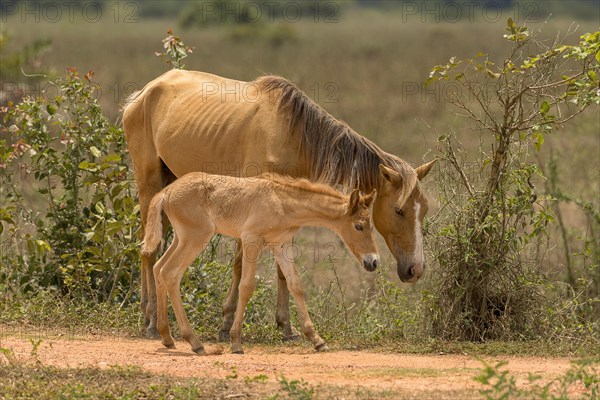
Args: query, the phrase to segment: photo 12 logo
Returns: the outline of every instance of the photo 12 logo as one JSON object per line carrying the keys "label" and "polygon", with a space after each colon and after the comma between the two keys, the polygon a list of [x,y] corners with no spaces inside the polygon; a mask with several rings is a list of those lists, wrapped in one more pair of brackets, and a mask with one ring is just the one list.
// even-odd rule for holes
{"label": "photo 12 logo", "polygon": [[498,22],[510,16],[515,20],[527,22],[536,22],[536,17],[539,12],[539,5],[535,2],[514,2],[510,0],[501,0],[491,1],[487,0],[475,1],[470,1],[401,1],[401,18],[403,23],[409,22],[434,23],[445,22],[450,23],[482,21],[492,23]]}
{"label": "photo 12 logo", "polygon": [[301,20],[311,20],[316,23],[338,23],[339,5],[334,1],[310,1],[306,0],[292,1],[224,1],[207,1],[199,2],[195,8],[201,23],[217,22],[224,23],[231,22],[244,23],[272,22],[279,20],[289,23],[295,23]]}
{"label": "photo 12 logo", "polygon": [[5,23],[12,19],[15,19],[22,23],[55,23],[67,21],[71,23],[82,21],[88,23],[96,23],[100,21],[104,18],[116,23],[135,23],[139,22],[139,4],[133,1],[123,2],[118,1],[105,3],[97,1],[17,1],[2,1],[0,4],[0,22]]}

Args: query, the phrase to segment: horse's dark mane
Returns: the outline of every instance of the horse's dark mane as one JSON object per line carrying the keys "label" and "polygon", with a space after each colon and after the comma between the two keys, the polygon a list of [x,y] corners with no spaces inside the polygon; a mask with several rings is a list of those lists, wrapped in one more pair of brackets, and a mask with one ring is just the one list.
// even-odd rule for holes
{"label": "horse's dark mane", "polygon": [[358,188],[367,193],[376,188],[379,171],[378,165],[382,164],[400,173],[402,177],[414,174],[414,170],[404,161],[393,155],[385,152],[369,140],[353,131],[347,124],[336,119],[311,99],[293,84],[284,78],[276,76],[263,76],[256,81],[260,88],[268,92],[279,91],[279,109],[289,111],[289,134],[300,134],[300,148],[303,156],[309,168],[309,178],[314,181],[324,182],[330,184],[341,184],[346,188]]}

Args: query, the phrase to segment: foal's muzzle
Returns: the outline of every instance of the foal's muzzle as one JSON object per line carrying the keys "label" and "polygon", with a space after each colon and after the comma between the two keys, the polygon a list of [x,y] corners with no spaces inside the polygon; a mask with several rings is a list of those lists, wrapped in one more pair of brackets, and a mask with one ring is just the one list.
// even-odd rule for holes
{"label": "foal's muzzle", "polygon": [[375,254],[369,254],[363,257],[363,265],[366,270],[370,272],[375,271],[378,266],[379,262],[378,256]]}

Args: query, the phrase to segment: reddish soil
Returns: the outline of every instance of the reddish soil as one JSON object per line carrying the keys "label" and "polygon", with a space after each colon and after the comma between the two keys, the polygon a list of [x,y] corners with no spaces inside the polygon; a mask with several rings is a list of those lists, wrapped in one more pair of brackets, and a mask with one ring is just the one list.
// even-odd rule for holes
{"label": "reddish soil", "polygon": [[[226,378],[236,371],[239,378],[265,375],[273,382],[282,375],[289,379],[302,379],[311,385],[336,385],[360,387],[377,391],[382,390],[397,391],[404,394],[410,393],[417,398],[433,398],[461,396],[477,397],[481,385],[472,379],[482,370],[482,363],[474,357],[463,355],[414,355],[361,351],[331,351],[318,354],[302,343],[277,347],[245,345],[246,355],[229,354],[227,345],[224,353],[219,355],[199,356],[193,353],[186,342],[177,342],[177,348],[170,350],[163,347],[159,341],[116,337],[80,337],[50,336],[43,339],[37,350],[37,358],[44,364],[62,367],[74,367],[93,366],[104,368],[115,365],[136,365],[152,373],[185,377],[203,377]],[[570,366],[568,358],[515,357],[488,357],[487,361],[492,363],[500,359],[508,361],[507,369],[516,376],[520,385],[526,384],[528,373],[540,374],[545,382],[565,372]],[[0,347],[11,349],[16,357],[24,359],[32,357],[32,343],[29,338],[10,334],[0,336]],[[208,351],[216,351],[216,345],[207,345]]]}

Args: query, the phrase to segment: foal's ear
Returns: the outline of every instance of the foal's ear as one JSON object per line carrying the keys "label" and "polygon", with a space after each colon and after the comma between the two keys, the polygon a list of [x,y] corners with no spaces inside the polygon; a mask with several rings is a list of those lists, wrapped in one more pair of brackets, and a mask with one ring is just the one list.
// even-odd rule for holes
{"label": "foal's ear", "polygon": [[369,194],[363,197],[362,200],[363,200],[366,207],[370,207],[376,197],[377,191],[376,189],[372,189],[374,190]]}
{"label": "foal's ear", "polygon": [[355,189],[351,194],[350,197],[347,210],[347,215],[351,215],[355,213],[358,207],[360,199],[359,189]]}

